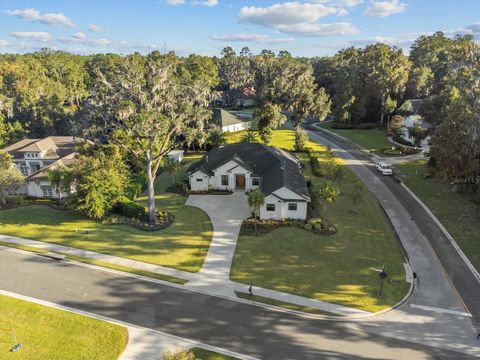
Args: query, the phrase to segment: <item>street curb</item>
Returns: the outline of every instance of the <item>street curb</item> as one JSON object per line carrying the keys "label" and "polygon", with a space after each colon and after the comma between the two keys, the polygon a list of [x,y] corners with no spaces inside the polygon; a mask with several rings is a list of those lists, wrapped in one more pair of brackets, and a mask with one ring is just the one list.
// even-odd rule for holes
{"label": "street curb", "polygon": [[438,219],[416,194],[410,189],[402,182],[400,184],[419,204],[428,214],[440,229],[447,238],[453,247],[465,263],[472,273],[477,281],[480,283],[480,274],[475,268],[456,242],[443,225]]}
{"label": "street curb", "polygon": [[180,337],[157,330],[147,328],[115,319],[81,310],[50,302],[18,294],[4,290],[0,290],[0,295],[4,295],[10,297],[38,304],[44,306],[80,315],[110,323],[128,328],[133,328],[141,331],[153,333],[179,341],[190,343],[192,347],[198,347],[230,356],[243,360],[260,360],[260,359],[238,353],[225,349],[185,338]]}

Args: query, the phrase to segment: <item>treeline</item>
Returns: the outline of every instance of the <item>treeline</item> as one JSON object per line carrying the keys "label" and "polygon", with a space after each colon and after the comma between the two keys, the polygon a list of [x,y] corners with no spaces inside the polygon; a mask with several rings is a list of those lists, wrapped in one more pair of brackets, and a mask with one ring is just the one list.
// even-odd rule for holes
{"label": "treeline", "polygon": [[[169,117],[178,122],[174,131],[162,135],[172,146],[172,133],[187,146],[203,147],[208,140],[207,123],[210,116],[208,105],[215,97],[217,91],[250,88],[255,90],[257,95],[256,113],[262,138],[268,141],[272,129],[283,123],[285,113],[296,126],[309,117],[324,120],[327,116],[341,126],[350,127],[372,122],[385,128],[388,120],[395,115],[409,113],[407,99],[423,99],[421,115],[435,126],[432,138],[430,164],[445,181],[470,183],[472,189],[478,189],[480,141],[480,122],[479,47],[469,35],[450,39],[440,32],[430,36],[423,36],[414,41],[408,57],[398,48],[379,43],[360,48],[347,48],[330,57],[312,58],[294,58],[286,50],[275,54],[267,49],[256,55],[244,47],[238,54],[231,48],[225,48],[219,57],[190,56],[185,58],[154,52],[148,55],[133,54],[128,56],[109,54],[83,56],[48,50],[22,55],[5,54],[0,56],[0,146],[5,146],[25,136],[36,137],[51,135],[84,135],[87,130],[92,135],[108,138],[123,136],[118,123],[133,116],[149,118],[154,125],[156,116]],[[119,91],[126,96],[120,99]]]}

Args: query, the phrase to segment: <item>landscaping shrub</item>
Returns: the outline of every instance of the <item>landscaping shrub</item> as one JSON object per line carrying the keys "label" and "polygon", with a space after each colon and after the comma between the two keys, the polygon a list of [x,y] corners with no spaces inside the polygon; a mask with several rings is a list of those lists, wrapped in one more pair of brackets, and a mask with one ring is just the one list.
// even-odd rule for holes
{"label": "landscaping shrub", "polygon": [[14,205],[24,205],[30,202],[23,196],[10,196],[6,198],[6,203],[11,206]]}
{"label": "landscaping shrub", "polygon": [[145,208],[137,203],[136,202],[124,199],[120,199],[122,200],[118,202],[113,207],[112,211],[120,215],[122,215],[128,218],[133,218],[137,219],[142,220],[145,214]]}
{"label": "landscaping shrub", "polygon": [[125,191],[129,199],[134,199],[139,195],[141,194],[147,182],[147,178],[145,175],[141,174],[142,175],[137,175],[133,177],[132,177],[131,181],[129,185]]}
{"label": "landscaping shrub", "polygon": [[313,227],[310,223],[308,223],[304,225],[304,229],[308,231],[310,231],[314,228]]}

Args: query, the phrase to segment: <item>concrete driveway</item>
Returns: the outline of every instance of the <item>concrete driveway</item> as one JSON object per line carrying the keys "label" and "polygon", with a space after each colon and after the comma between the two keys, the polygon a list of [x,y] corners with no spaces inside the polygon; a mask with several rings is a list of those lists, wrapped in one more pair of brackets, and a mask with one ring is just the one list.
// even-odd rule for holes
{"label": "concrete driveway", "polygon": [[214,234],[203,266],[200,272],[196,274],[195,278],[186,284],[187,287],[196,288],[200,288],[203,290],[230,296],[234,295],[233,284],[230,283],[229,276],[238,236],[243,220],[251,215],[251,210],[248,205],[247,196],[243,191],[236,191],[230,195],[190,195],[186,203],[187,205],[197,207],[205,211],[209,216],[213,226]]}

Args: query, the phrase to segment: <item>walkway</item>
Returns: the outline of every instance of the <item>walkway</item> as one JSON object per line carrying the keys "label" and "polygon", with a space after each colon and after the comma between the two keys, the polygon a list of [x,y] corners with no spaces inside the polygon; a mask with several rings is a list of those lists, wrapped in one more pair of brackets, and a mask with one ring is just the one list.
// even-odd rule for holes
{"label": "walkway", "polygon": [[234,290],[229,278],[232,262],[241,225],[244,219],[251,215],[251,210],[248,205],[246,194],[242,191],[236,191],[230,195],[190,195],[185,205],[197,207],[205,211],[209,216],[213,226],[214,234],[203,266],[199,273],[194,278],[187,283],[187,287],[200,289],[218,294],[229,296],[234,296]]}

